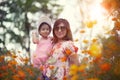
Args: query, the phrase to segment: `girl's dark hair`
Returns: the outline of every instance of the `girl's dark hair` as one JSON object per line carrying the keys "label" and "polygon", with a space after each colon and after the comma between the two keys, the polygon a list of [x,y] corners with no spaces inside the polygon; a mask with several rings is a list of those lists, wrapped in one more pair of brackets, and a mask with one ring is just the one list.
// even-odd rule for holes
{"label": "girl's dark hair", "polygon": [[56,43],[58,42],[58,39],[55,33],[55,28],[61,23],[63,23],[65,26],[67,30],[66,36],[62,39],[67,40],[71,40],[72,41],[73,40],[72,33],[71,31],[69,22],[65,19],[59,18],[61,19],[57,19],[54,24],[53,27],[53,33],[54,39],[53,37],[53,42]]}
{"label": "girl's dark hair", "polygon": [[50,31],[48,32],[51,32],[51,28],[52,29],[50,25],[46,22],[42,22],[39,26],[38,28],[38,32],[39,32],[42,26],[42,25],[47,24],[49,27]]}

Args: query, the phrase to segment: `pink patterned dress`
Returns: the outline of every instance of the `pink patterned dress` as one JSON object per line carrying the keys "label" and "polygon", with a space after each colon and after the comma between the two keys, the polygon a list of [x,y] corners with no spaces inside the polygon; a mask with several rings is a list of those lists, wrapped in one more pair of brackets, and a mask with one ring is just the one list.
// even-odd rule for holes
{"label": "pink patterned dress", "polygon": [[46,60],[47,60],[51,50],[53,46],[52,43],[50,36],[48,39],[40,39],[40,40],[37,44],[35,52],[34,51],[32,58],[34,68],[35,67],[40,68],[40,66],[45,64]]}
{"label": "pink patterned dress", "polygon": [[69,66],[69,61],[68,57],[73,54],[77,53],[77,50],[78,48],[74,46],[73,42],[71,41],[63,41],[65,42],[60,42],[55,44],[53,48],[51,54],[52,52],[52,57],[51,55],[47,62],[49,65],[48,69],[47,67],[47,71],[46,75],[49,77],[52,75],[53,76],[57,79],[55,80],[63,80],[64,77],[68,76],[69,69],[70,65]]}

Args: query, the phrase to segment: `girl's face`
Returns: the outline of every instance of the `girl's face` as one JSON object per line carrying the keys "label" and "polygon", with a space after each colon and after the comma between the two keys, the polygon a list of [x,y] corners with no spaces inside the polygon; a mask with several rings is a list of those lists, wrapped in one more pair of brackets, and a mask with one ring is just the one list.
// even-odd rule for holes
{"label": "girl's face", "polygon": [[50,33],[50,29],[48,25],[47,24],[43,24],[40,29],[39,32],[39,33],[42,37],[47,38]]}
{"label": "girl's face", "polygon": [[66,26],[62,23],[61,23],[57,26],[56,26],[54,30],[55,30],[55,34],[59,40],[61,40],[66,36],[67,32]]}

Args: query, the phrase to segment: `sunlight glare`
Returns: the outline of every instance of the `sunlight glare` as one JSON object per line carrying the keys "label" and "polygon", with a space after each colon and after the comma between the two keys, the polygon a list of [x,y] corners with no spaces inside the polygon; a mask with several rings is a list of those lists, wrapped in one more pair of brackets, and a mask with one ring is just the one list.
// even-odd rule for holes
{"label": "sunlight glare", "polygon": [[101,3],[94,3],[93,5],[95,6],[91,6],[91,10],[90,15],[91,20],[97,20],[97,21],[103,18],[103,10],[100,4]]}

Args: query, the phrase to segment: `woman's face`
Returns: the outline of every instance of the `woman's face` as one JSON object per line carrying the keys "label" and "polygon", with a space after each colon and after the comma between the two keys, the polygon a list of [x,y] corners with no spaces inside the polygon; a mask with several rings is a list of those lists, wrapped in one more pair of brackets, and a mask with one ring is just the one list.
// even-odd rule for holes
{"label": "woman's face", "polygon": [[63,39],[66,35],[67,34],[67,30],[65,25],[62,23],[61,23],[57,26],[56,26],[54,30],[55,34],[59,40]]}

